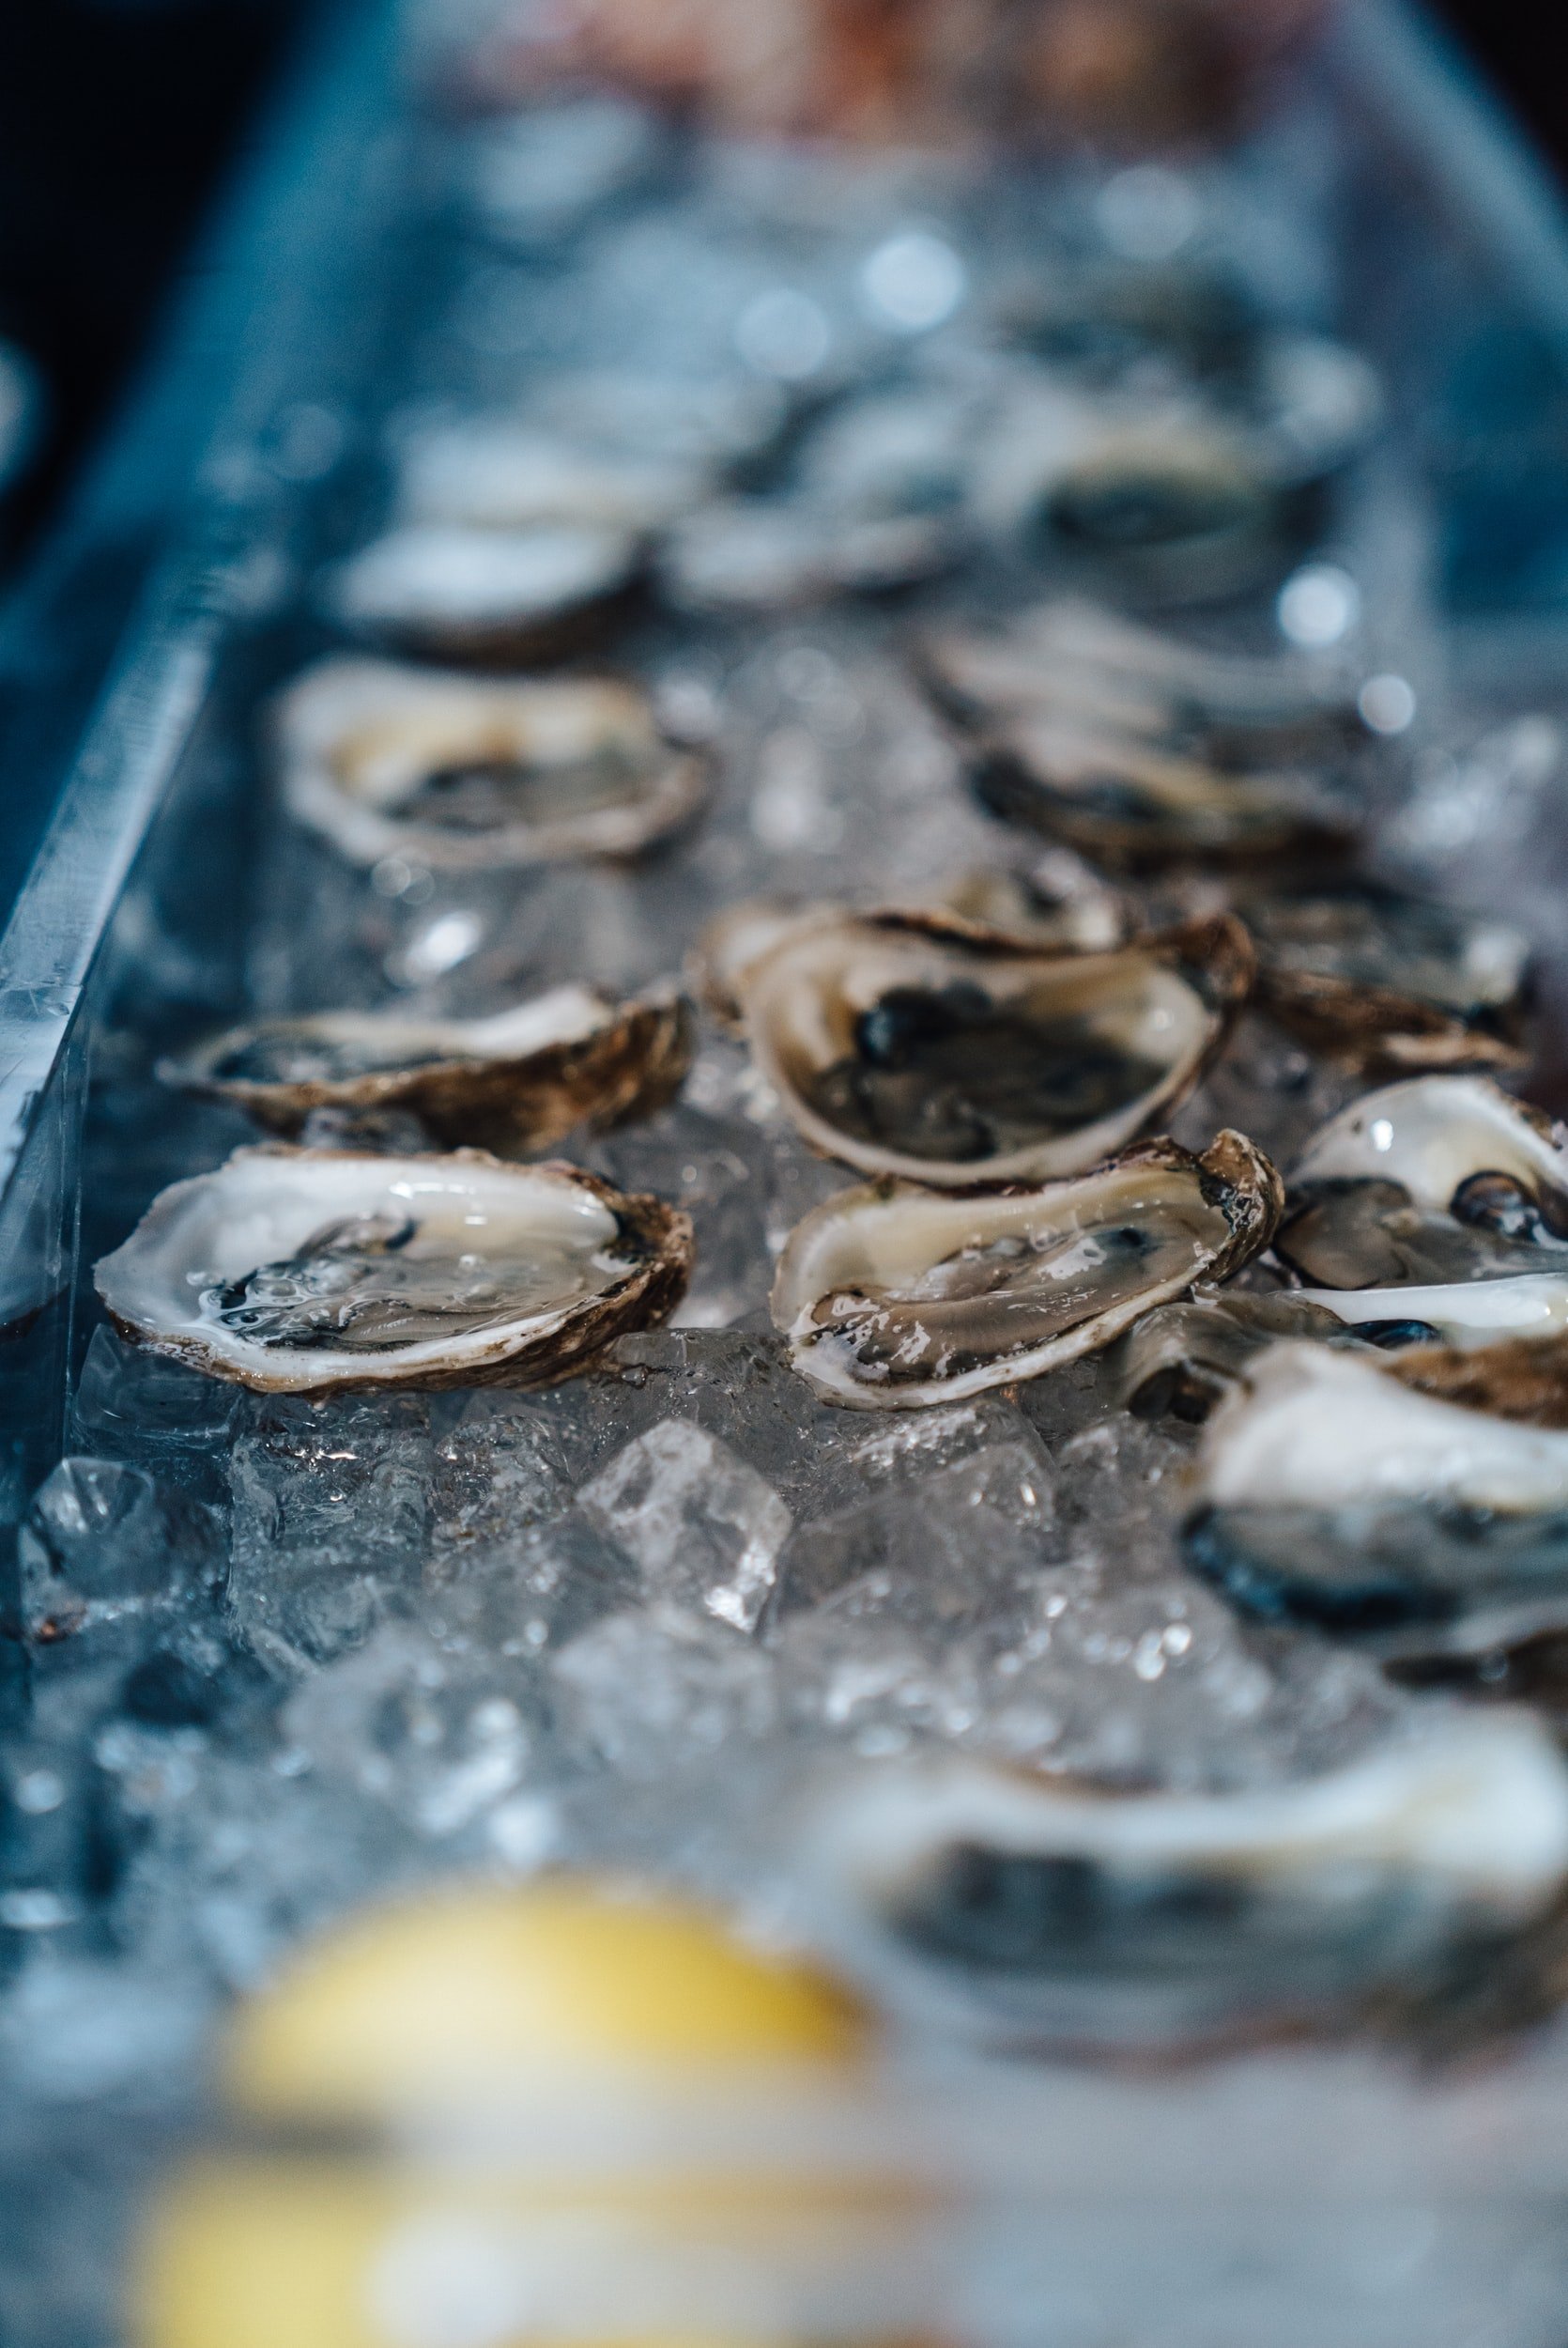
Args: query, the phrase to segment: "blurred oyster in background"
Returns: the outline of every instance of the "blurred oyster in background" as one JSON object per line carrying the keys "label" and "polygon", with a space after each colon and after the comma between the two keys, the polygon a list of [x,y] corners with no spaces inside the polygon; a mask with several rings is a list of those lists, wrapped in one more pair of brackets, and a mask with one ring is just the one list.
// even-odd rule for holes
{"label": "blurred oyster in background", "polygon": [[1323,13],[1323,0],[1257,0],[1244,10],[1222,0],[1038,0],[1022,8],[1002,0],[770,0],[740,10],[720,0],[576,0],[546,8],[536,0],[515,0],[456,69],[470,100],[515,100],[556,79],[593,74],[671,105],[699,102],[725,127],[909,143],[945,143],[982,134],[1058,131],[1126,147],[1222,134],[1239,117],[1268,65]]}

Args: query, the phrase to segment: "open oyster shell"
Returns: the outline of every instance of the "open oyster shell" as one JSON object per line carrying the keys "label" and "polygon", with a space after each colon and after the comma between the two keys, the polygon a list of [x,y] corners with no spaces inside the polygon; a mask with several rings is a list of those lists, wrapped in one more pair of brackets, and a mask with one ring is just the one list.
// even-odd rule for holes
{"label": "open oyster shell", "polygon": [[1201,1424],[1234,1387],[1255,1356],[1284,1337],[1350,1347],[1360,1341],[1332,1311],[1295,1291],[1263,1292],[1228,1291],[1221,1294],[1203,1293],[1150,1310],[1129,1330],[1115,1357],[1118,1400],[1137,1416],[1151,1420],[1168,1416],[1190,1425]]}
{"label": "open oyster shell", "polygon": [[436,1141],[523,1151],[549,1147],[581,1123],[602,1128],[653,1110],[673,1096],[690,1061],[690,1018],[679,997],[648,998],[617,1004],[594,989],[569,983],[483,1020],[418,1020],[404,1012],[339,1012],[271,1021],[229,1031],[158,1069],[164,1081],[236,1104],[269,1131],[291,1137],[320,1108],[367,1113],[397,1108],[413,1113]]}
{"label": "open oyster shell", "polygon": [[[1404,1290],[1413,1311],[1415,1291],[1483,1281],[1515,1290],[1527,1324],[1540,1317],[1541,1279],[1568,1275],[1568,1154],[1560,1130],[1540,1111],[1507,1095],[1483,1076],[1418,1077],[1364,1096],[1330,1121],[1308,1144],[1291,1175],[1289,1203],[1275,1248],[1310,1291]],[[1502,1298],[1455,1298],[1456,1326],[1483,1326],[1504,1312]],[[1334,1310],[1375,1320],[1378,1313],[1324,1295]]]}
{"label": "open oyster shell", "polygon": [[715,502],[691,514],[669,531],[658,560],[660,581],[668,599],[682,610],[742,613],[798,609],[845,594],[870,595],[889,594],[929,579],[950,564],[958,548],[954,530],[945,518],[929,515],[846,513],[798,502],[759,498]]}
{"label": "open oyster shell", "polygon": [[1086,600],[1063,596],[1024,611],[997,630],[945,627],[929,632],[916,650],[919,669],[931,694],[961,723],[983,726],[1033,717],[1068,718],[1225,766],[1336,750],[1361,732],[1351,682],[1298,657],[1228,655],[1134,622]]}
{"label": "open oyster shell", "polygon": [[1124,943],[1138,925],[1128,900],[1070,849],[1047,848],[1020,864],[976,868],[964,874],[945,893],[946,908],[985,927],[1013,932],[1045,945],[1079,950],[1107,950]]}
{"label": "open oyster shell", "polygon": [[597,445],[514,418],[491,416],[435,426],[406,436],[398,454],[398,506],[407,520],[513,532],[548,526],[601,528],[640,533],[663,528],[707,495],[712,471],[692,459]]}
{"label": "open oyster shell", "polygon": [[304,673],[277,705],[276,733],[287,807],[296,819],[326,836],[353,861],[369,867],[392,853],[436,869],[482,871],[588,857],[635,858],[694,819],[712,788],[711,762],[662,735],[646,695],[629,685],[607,679],[553,678],[507,683],[361,660],[330,660]]}
{"label": "open oyster shell", "polygon": [[874,1185],[839,1194],[814,1210],[790,1234],[771,1295],[774,1322],[788,1336],[793,1367],[833,1399],[860,1408],[913,1409],[957,1400],[992,1386],[1032,1378],[1107,1344],[1151,1306],[1181,1293],[1200,1278],[1222,1279],[1268,1243],[1282,1202],[1282,1185],[1271,1165],[1244,1136],[1227,1131],[1199,1158],[1165,1138],[1143,1142],[1086,1174],[1029,1190],[1009,1188],[945,1196],[905,1185]]}
{"label": "open oyster shell", "polygon": [[1187,1564],[1240,1611],[1265,1622],[1314,1628],[1395,1660],[1482,1655],[1568,1627],[1568,1433],[1512,1421],[1430,1395],[1365,1355],[1286,1343],[1263,1355],[1208,1423],[1196,1475],[1198,1502],[1183,1531]]}
{"label": "open oyster shell", "polygon": [[1199,920],[1104,953],[1049,951],[1028,939],[931,911],[807,912],[756,958],[731,966],[755,1063],[811,1146],[873,1175],[898,1175],[938,1188],[1081,1172],[1123,1146],[1184,1098],[1221,1047],[1252,981],[1252,953],[1244,929],[1227,915]]}
{"label": "open oyster shell", "polygon": [[801,1834],[801,1865],[820,1937],[847,1971],[914,2016],[1011,2044],[1115,2054],[1185,2055],[1220,2042],[1366,2024],[1433,2025],[1481,1998],[1509,1998],[1515,2021],[1540,2011],[1557,1988],[1559,1923],[1568,1876],[1568,1769],[1547,1731],[1525,1710],[1438,1711],[1326,1774],[1282,1785],[1217,1793],[1124,1790],[947,1755],[860,1770],[830,1786]]}
{"label": "open oyster shell", "polygon": [[1052,837],[1111,867],[1138,871],[1193,861],[1242,865],[1291,857],[1333,860],[1348,853],[1358,828],[1354,812],[1315,776],[1301,773],[1224,770],[1204,760],[1144,742],[1093,720],[1031,714],[976,732],[969,742],[970,784],[983,806],[1002,821]]}
{"label": "open oyster shell", "polygon": [[548,522],[507,531],[462,521],[432,520],[400,523],[327,573],[320,597],[327,616],[353,634],[431,657],[508,662],[565,651],[580,634],[588,618],[630,591],[641,567],[641,541],[635,530],[601,522]]}
{"label": "open oyster shell", "polygon": [[1190,401],[1097,400],[1044,386],[1025,390],[994,420],[978,457],[973,497],[976,519],[992,533],[1071,570],[1098,590],[1159,609],[1191,605],[1234,595],[1266,578],[1300,535],[1293,487],[1283,483],[1260,446],[1245,432]]}
{"label": "open oyster shell", "polygon": [[1306,757],[1318,767],[1343,750],[1354,726],[1342,688],[1301,661],[1222,655],[1127,622],[1081,600],[1062,599],[1039,607],[998,632],[935,629],[917,650],[917,663],[928,689],[969,742],[973,785],[984,804],[1003,819],[1068,842],[1099,860],[1137,868],[1197,857],[1242,864],[1303,850],[1327,857],[1342,854],[1357,828],[1354,807],[1316,771],[1293,771],[1288,762]]}
{"label": "open oyster shell", "polygon": [[1258,1004],[1310,1049],[1359,1075],[1392,1075],[1453,1070],[1522,1068],[1529,1058],[1521,1040],[1529,945],[1523,934],[1503,923],[1474,919],[1360,881],[1309,893],[1250,894],[1237,904],[1259,948]]}
{"label": "open oyster shell", "polygon": [[495,1383],[537,1387],[576,1374],[616,1336],[663,1320],[684,1291],[693,1251],[690,1219],[650,1196],[624,1196],[588,1172],[561,1164],[510,1166],[481,1151],[394,1157],[270,1146],[238,1151],[216,1171],[174,1184],[158,1197],[130,1238],[95,1268],[99,1296],[122,1335],[209,1373],[263,1392],[344,1392],[396,1385],[429,1388]]}

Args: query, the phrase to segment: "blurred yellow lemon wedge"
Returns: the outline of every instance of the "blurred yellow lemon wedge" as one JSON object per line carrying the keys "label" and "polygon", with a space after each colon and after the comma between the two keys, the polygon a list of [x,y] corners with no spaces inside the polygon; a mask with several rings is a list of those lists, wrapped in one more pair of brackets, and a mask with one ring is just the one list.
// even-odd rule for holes
{"label": "blurred yellow lemon wedge", "polygon": [[465,1887],[361,1916],[315,1945],[238,2015],[230,2039],[225,2081],[243,2108],[267,2117],[345,2118],[491,2094],[508,2080],[544,2072],[674,2069],[704,2073],[727,2066],[819,2065],[847,2060],[864,2044],[865,2024],[844,1994],[807,1968],[746,1947],[714,1913],[680,1899],[638,1895],[604,1883],[561,1877],[523,1887]]}

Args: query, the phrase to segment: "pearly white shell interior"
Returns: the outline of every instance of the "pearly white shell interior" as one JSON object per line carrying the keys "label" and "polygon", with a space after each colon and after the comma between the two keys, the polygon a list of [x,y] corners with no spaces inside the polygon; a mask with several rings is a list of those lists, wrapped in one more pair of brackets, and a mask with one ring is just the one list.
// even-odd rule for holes
{"label": "pearly white shell interior", "polygon": [[[316,1350],[260,1349],[201,1313],[202,1291],[288,1257],[318,1229],[343,1217],[414,1217],[423,1236],[458,1255],[532,1251],[583,1270],[597,1266],[602,1291],[604,1260],[618,1240],[617,1219],[592,1189],[561,1172],[488,1163],[476,1152],[425,1158],[258,1151],[240,1151],[217,1171],[174,1185],[160,1197],[131,1238],[98,1265],[98,1288],[107,1307],[125,1321],[214,1361],[262,1365],[279,1384],[292,1377],[315,1386],[365,1376],[364,1359]],[[390,1367],[484,1363],[505,1354],[520,1334],[547,1333],[581,1300],[581,1288],[568,1275],[560,1298],[520,1312],[515,1322],[402,1348],[384,1358]]]}
{"label": "pearly white shell interior", "polygon": [[1250,1367],[1245,1384],[1223,1401],[1209,1423],[1197,1467],[1202,1496],[1213,1505],[1330,1509],[1361,1501],[1424,1501],[1522,1514],[1568,1507],[1568,1435],[1495,1417],[1416,1392],[1360,1356],[1294,1341],[1272,1348]]}

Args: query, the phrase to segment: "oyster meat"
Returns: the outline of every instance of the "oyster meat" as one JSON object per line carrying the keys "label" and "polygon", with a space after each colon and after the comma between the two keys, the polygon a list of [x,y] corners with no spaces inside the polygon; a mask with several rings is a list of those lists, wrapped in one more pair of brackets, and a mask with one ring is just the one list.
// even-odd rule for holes
{"label": "oyster meat", "polygon": [[1219,2041],[1377,2021],[1420,2026],[1496,1984],[1492,1970],[1510,1957],[1516,2020],[1544,2004],[1568,1875],[1568,1768],[1545,1727],[1524,1710],[1438,1710],[1327,1773],[1272,1787],[1210,1794],[1123,1790],[944,1755],[886,1766],[835,1784],[805,1823],[800,1854],[820,1937],[849,1971],[912,2014],[1019,2046],[1184,2055]]}
{"label": "oyster meat", "polygon": [[797,1225],[782,1252],[771,1306],[796,1369],[835,1400],[862,1408],[926,1408],[1042,1373],[1107,1344],[1151,1306],[1179,1294],[1199,1279],[1222,1279],[1268,1244],[1283,1196],[1277,1173],[1245,1137],[1227,1131],[1199,1158],[1163,1138],[1143,1142],[1086,1174],[1041,1185],[945,1196],[907,1185],[875,1185],[833,1196]]}
{"label": "oyster meat", "polygon": [[1259,947],[1259,1004],[1303,1043],[1359,1075],[1379,1075],[1474,1068],[1517,1069],[1526,1063],[1521,1033],[1530,947],[1522,933],[1504,923],[1465,918],[1453,910],[1365,882],[1344,882],[1329,892],[1250,894],[1237,903]]}
{"label": "oyster meat", "polygon": [[1240,1612],[1266,1622],[1314,1628],[1394,1660],[1484,1655],[1568,1626],[1568,1433],[1515,1422],[1428,1394],[1367,1355],[1288,1343],[1265,1352],[1208,1423],[1198,1468],[1199,1500],[1183,1531],[1188,1567],[1218,1588]]}
{"label": "oyster meat", "polygon": [[588,617],[631,589],[641,564],[638,534],[625,527],[586,522],[542,523],[532,528],[495,529],[469,523],[431,520],[401,523],[327,573],[322,590],[325,613],[348,632],[425,656],[504,662],[564,648]]}
{"label": "oyster meat", "polygon": [[1079,1172],[1123,1146],[1184,1098],[1221,1046],[1252,981],[1251,949],[1243,929],[1227,915],[1196,921],[1107,952],[1051,951],[1025,938],[932,912],[807,912],[733,976],[755,1063],[811,1146],[873,1175],[894,1175],[942,1187]]}
{"label": "oyster meat", "polygon": [[1361,1341],[1328,1307],[1297,1292],[1232,1292],[1204,1293],[1151,1310],[1134,1324],[1118,1346],[1115,1366],[1118,1400],[1137,1416],[1151,1420],[1168,1416],[1187,1424],[1201,1424],[1239,1381],[1254,1356],[1286,1337],[1350,1347]]}
{"label": "oyster meat", "polygon": [[690,1058],[690,1019],[680,998],[663,996],[617,1004],[592,988],[563,985],[498,1014],[471,1021],[418,1020],[404,1012],[333,1012],[272,1021],[226,1032],[158,1070],[163,1080],[214,1098],[227,1099],[270,1132],[292,1137],[316,1110],[412,1112],[434,1139],[450,1147],[467,1143],[522,1151],[549,1147],[579,1124],[604,1127],[660,1107],[679,1088]]}
{"label": "oyster meat", "polygon": [[277,734],[286,805],[295,818],[330,838],[352,861],[369,866],[392,854],[441,870],[477,870],[640,855],[695,818],[712,788],[712,763],[699,752],[674,745],[661,733],[647,696],[630,685],[601,679],[485,680],[372,661],[329,660],[309,672],[284,694],[277,711]]}
{"label": "oyster meat", "polygon": [[120,1334],[203,1370],[263,1392],[342,1392],[397,1384],[423,1388],[484,1383],[545,1385],[577,1372],[614,1336],[661,1321],[683,1294],[693,1251],[690,1220],[652,1197],[623,1195],[591,1174],[561,1164],[513,1166],[473,1150],[423,1158],[270,1147],[239,1150],[220,1168],[165,1189],[128,1240],[96,1266],[98,1292]]}

